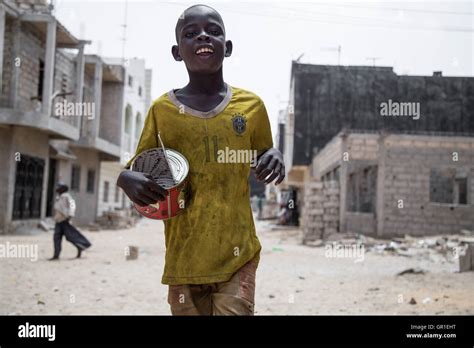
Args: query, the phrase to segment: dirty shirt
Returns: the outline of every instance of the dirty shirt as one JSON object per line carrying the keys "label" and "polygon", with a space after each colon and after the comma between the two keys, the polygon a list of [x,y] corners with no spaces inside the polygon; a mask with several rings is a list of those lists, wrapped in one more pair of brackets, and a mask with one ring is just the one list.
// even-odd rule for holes
{"label": "dirty shirt", "polygon": [[[257,237],[251,209],[248,178],[252,159],[255,154],[259,155],[273,146],[270,124],[265,106],[261,99],[252,92],[227,85],[226,97],[213,109],[206,112],[199,111],[182,104],[177,98],[174,89],[154,101],[148,112],[135,156],[148,149],[159,147],[158,130],[165,147],[173,149],[181,153],[189,161],[188,187],[190,199],[186,201],[184,212],[164,222],[166,251],[164,272],[161,283],[170,285],[191,284],[204,284],[228,281],[237,270],[253,259],[258,260],[261,246]],[[133,161],[133,157],[126,166],[130,167]]]}

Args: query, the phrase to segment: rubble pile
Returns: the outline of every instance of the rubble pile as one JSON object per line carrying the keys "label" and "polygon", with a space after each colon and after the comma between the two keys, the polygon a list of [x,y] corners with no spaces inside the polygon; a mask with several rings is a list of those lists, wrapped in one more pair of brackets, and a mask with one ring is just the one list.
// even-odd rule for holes
{"label": "rubble pile", "polygon": [[132,211],[125,209],[118,210],[103,212],[102,216],[97,218],[97,222],[101,228],[108,229],[123,229],[133,227],[136,223],[137,219],[136,215],[131,212]]}
{"label": "rubble pile", "polygon": [[[304,241],[303,243],[310,246],[323,246],[335,243],[342,245],[364,245],[365,252],[372,252],[381,255],[393,255],[411,258],[418,260],[428,260],[441,263],[450,262],[459,262],[459,271],[462,272],[474,270],[474,231],[462,230],[459,234],[424,237],[413,237],[409,235],[388,239],[378,239],[360,234],[348,233],[339,233],[331,234],[324,238],[312,241]],[[411,273],[420,274],[419,270],[407,270],[402,274]]]}

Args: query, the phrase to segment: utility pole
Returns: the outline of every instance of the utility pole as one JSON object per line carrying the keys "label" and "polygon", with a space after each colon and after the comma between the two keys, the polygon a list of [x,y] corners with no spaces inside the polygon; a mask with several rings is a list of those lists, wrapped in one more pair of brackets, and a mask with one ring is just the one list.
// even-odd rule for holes
{"label": "utility pole", "polygon": [[337,65],[340,65],[341,59],[342,50],[342,46],[340,45],[336,46],[338,47],[325,47],[321,48],[321,51],[327,51],[338,52],[338,56]]}
{"label": "utility pole", "polygon": [[127,29],[128,9],[128,0],[125,0],[125,6],[124,21],[122,25],[121,25],[123,29],[123,37],[121,38],[122,42],[122,62],[124,66],[125,64],[125,55],[127,36]]}
{"label": "utility pole", "polygon": [[382,58],[378,57],[366,57],[366,60],[371,60],[373,64],[373,67],[375,67],[376,61]]}

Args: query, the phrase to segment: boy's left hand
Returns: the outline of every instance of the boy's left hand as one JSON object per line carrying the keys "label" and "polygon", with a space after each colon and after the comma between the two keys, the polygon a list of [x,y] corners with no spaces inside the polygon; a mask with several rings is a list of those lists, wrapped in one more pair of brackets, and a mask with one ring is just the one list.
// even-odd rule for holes
{"label": "boy's left hand", "polygon": [[274,183],[277,185],[282,182],[285,177],[285,168],[282,154],[279,150],[275,148],[271,148],[261,155],[258,159],[258,163],[256,167],[255,173],[257,180],[266,182],[264,184],[269,184],[278,177],[277,181]]}

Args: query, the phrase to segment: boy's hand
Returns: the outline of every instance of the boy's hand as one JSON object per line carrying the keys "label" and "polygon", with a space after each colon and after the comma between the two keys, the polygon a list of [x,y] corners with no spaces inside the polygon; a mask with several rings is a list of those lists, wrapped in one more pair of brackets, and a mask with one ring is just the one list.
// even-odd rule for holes
{"label": "boy's hand", "polygon": [[259,157],[258,162],[255,173],[257,180],[266,182],[264,184],[269,184],[278,177],[277,182],[276,180],[275,185],[277,185],[282,182],[285,177],[285,168],[282,154],[279,150],[275,148],[271,148],[264,153]]}
{"label": "boy's hand", "polygon": [[127,170],[121,173],[117,181],[117,185],[123,189],[131,201],[141,206],[145,206],[164,200],[168,193],[165,189],[158,185],[149,174]]}

